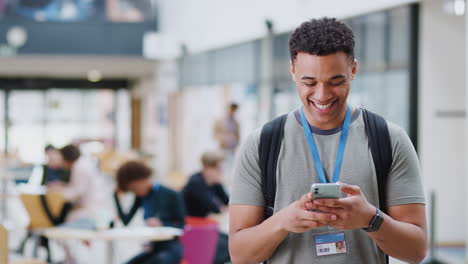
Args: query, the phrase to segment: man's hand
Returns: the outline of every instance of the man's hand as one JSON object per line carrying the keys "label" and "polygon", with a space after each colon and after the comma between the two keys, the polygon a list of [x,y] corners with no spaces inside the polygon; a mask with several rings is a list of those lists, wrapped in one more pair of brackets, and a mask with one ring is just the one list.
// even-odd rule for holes
{"label": "man's hand", "polygon": [[301,233],[324,226],[330,225],[334,221],[338,219],[336,215],[332,213],[331,214],[327,213],[313,212],[308,210],[312,205],[312,195],[313,194],[309,193],[304,195],[298,200],[293,203],[287,207],[279,211],[278,213],[281,214],[282,220],[281,224],[283,229],[289,232]]}
{"label": "man's hand", "polygon": [[341,191],[348,194],[347,198],[335,199],[318,199],[312,202],[311,209],[316,209],[336,215],[338,218],[330,223],[328,224],[338,229],[349,230],[369,227],[370,222],[376,213],[375,207],[368,202],[358,186],[341,183]]}
{"label": "man's hand", "polygon": [[146,225],[152,227],[158,227],[162,226],[162,223],[160,219],[159,218],[151,217],[153,218],[148,218],[146,221]]}

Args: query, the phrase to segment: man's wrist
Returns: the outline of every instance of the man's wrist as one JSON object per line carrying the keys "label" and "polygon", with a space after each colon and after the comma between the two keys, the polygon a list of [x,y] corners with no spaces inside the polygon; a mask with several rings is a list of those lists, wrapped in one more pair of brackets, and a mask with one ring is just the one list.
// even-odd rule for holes
{"label": "man's wrist", "polygon": [[379,231],[380,227],[382,224],[384,220],[384,216],[382,212],[377,208],[375,210],[375,214],[368,226],[367,228],[363,228],[364,231],[369,232],[375,232]]}
{"label": "man's wrist", "polygon": [[371,205],[370,205],[366,211],[363,218],[363,226],[360,228],[369,228],[370,224],[374,218],[375,217],[377,208]]}
{"label": "man's wrist", "polygon": [[269,218],[273,218],[274,221],[275,231],[284,232],[288,232],[288,231],[285,224],[284,223],[283,219],[285,215],[284,214],[284,209],[280,210],[276,213],[274,214]]}

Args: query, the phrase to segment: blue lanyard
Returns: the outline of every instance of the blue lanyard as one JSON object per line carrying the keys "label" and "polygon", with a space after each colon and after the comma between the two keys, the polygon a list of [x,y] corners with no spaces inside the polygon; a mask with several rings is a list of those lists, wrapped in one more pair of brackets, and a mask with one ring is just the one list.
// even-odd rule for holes
{"label": "blue lanyard", "polygon": [[[314,138],[310,127],[305,117],[304,111],[302,108],[301,115],[301,120],[305,135],[307,139],[310,150],[311,150],[315,165],[315,168],[321,182],[326,183],[328,182],[325,176],[325,174],[320,158]],[[346,114],[343,125],[338,152],[336,158],[335,166],[333,174],[333,182],[335,183],[339,180],[341,167],[348,134],[350,124],[351,114],[351,109],[348,105]]]}

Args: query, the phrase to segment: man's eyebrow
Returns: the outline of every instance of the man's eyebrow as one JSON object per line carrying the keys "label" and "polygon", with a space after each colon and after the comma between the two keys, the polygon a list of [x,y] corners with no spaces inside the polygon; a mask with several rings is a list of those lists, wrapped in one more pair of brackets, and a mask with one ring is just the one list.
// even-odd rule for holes
{"label": "man's eyebrow", "polygon": [[339,74],[337,75],[336,75],[330,78],[330,80],[333,80],[338,79],[345,78],[345,76],[340,74]]}
{"label": "man's eyebrow", "polygon": [[[330,78],[329,80],[341,79],[345,78],[345,76],[340,74],[336,75]],[[317,79],[315,77],[305,76],[300,79],[302,80],[313,80]]]}

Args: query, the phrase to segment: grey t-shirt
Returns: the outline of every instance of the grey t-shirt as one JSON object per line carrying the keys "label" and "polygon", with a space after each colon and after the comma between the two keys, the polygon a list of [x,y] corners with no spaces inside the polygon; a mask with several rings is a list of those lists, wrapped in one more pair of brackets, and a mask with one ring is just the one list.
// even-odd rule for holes
{"label": "grey t-shirt", "polygon": [[[285,126],[284,137],[278,160],[276,180],[277,186],[274,212],[276,212],[288,206],[310,190],[311,184],[320,182],[316,172],[313,160],[299,117],[299,110],[288,114]],[[338,232],[324,227],[300,234],[290,233],[277,249],[273,256],[269,259],[268,263],[332,263],[337,264],[341,263],[354,264],[368,263],[385,264],[385,258],[384,254],[366,232],[360,229],[345,231],[348,253],[317,257],[315,241],[314,237],[319,234]],[[387,206],[418,203],[425,203],[420,176],[419,162],[412,143],[404,130],[392,123],[387,122],[391,139],[393,155],[393,163],[388,177]],[[352,116],[340,177],[340,182],[359,186],[368,201],[375,206],[379,206],[376,174],[370,150],[361,111],[357,109]],[[261,129],[258,129],[247,138],[241,148],[236,161],[230,204],[238,204],[260,206],[264,206],[264,200],[261,189],[258,149]],[[329,130],[323,130],[312,127],[314,137],[327,178],[331,181],[341,133],[341,127]]]}

